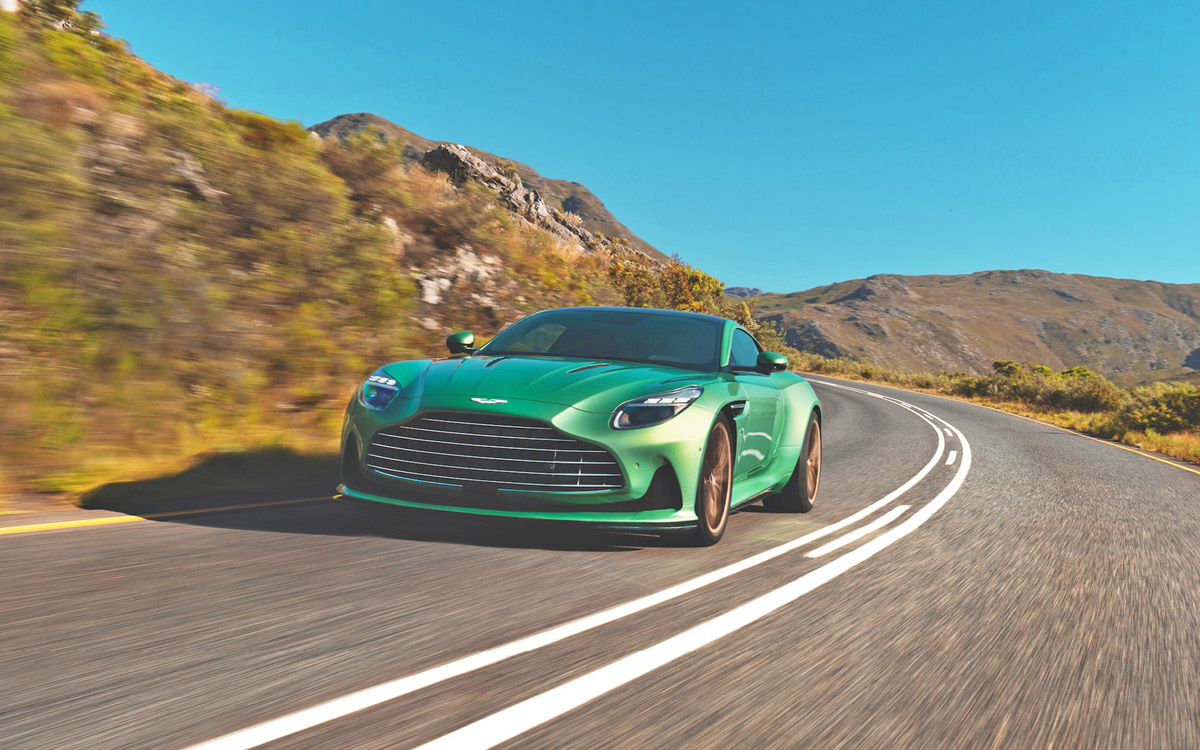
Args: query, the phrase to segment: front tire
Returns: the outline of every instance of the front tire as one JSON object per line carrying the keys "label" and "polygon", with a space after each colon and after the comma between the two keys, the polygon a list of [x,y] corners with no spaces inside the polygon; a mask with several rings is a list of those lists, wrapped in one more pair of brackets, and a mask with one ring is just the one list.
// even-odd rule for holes
{"label": "front tire", "polygon": [[723,414],[718,416],[711,429],[706,444],[700,472],[700,481],[697,488],[696,505],[697,525],[691,532],[689,541],[696,546],[710,546],[716,544],[724,534],[730,513],[733,467],[731,429],[729,419]]}
{"label": "front tire", "polygon": [[791,477],[780,493],[764,499],[763,504],[766,509],[777,512],[800,513],[809,512],[813,507],[819,487],[821,473],[822,451],[821,426],[817,416],[813,412],[806,434],[804,448]]}

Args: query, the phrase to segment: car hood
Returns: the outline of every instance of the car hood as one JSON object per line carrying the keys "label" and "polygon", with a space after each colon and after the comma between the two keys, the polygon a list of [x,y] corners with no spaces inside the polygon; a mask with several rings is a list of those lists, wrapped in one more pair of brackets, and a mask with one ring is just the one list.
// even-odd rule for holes
{"label": "car hood", "polygon": [[[403,397],[413,398],[428,395],[462,395],[479,398],[536,401],[571,406],[587,411],[610,412],[624,401],[693,384],[702,385],[712,376],[676,368],[616,361],[536,356],[477,356],[428,361],[424,370],[404,388]],[[386,369],[405,368],[416,363],[399,363]]]}

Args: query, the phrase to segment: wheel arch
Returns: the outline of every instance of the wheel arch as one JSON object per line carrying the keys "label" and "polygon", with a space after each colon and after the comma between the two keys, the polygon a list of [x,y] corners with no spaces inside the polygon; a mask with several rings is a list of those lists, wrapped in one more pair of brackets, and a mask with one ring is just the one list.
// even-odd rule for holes
{"label": "wheel arch", "polygon": [[783,390],[784,406],[786,412],[784,425],[780,443],[782,446],[793,447],[802,446],[806,437],[810,419],[815,414],[819,425],[823,426],[823,414],[822,405],[811,388],[806,383],[801,387],[790,387]]}
{"label": "wheel arch", "polygon": [[363,480],[363,476],[360,464],[362,448],[360,440],[354,431],[350,430],[344,438],[340,464],[340,477],[343,484],[347,486]]}
{"label": "wheel arch", "polygon": [[723,414],[729,420],[730,426],[730,438],[732,455],[736,458],[737,455],[739,435],[737,427],[737,417],[744,411],[748,404],[746,398],[738,398],[730,401],[718,410],[718,414]]}

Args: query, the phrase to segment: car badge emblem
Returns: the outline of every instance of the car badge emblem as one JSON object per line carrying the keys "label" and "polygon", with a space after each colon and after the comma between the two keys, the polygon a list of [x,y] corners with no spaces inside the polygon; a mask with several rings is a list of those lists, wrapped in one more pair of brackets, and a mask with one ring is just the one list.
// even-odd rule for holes
{"label": "car badge emblem", "polygon": [[483,398],[472,397],[470,400],[477,403],[485,405],[503,404],[509,402],[505,399]]}

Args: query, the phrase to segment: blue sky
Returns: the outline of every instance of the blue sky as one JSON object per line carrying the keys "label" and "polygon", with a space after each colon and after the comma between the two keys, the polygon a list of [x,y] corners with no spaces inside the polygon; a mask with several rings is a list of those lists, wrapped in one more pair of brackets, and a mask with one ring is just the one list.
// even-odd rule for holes
{"label": "blue sky", "polygon": [[344,112],[371,111],[429,138],[461,142],[530,164],[544,175],[584,182],[628,227],[656,246],[736,285],[787,292],[875,273],[948,274],[1000,268],[1027,268],[1187,283],[1200,282],[1200,6],[1193,2],[761,2],[757,3],[655,2],[310,2],[90,0],[114,33],[150,62],[180,79],[217,84],[229,104],[310,125]]}

